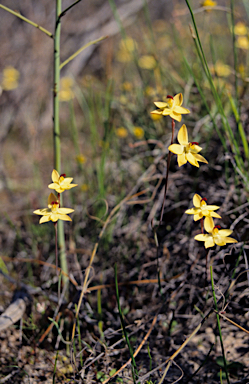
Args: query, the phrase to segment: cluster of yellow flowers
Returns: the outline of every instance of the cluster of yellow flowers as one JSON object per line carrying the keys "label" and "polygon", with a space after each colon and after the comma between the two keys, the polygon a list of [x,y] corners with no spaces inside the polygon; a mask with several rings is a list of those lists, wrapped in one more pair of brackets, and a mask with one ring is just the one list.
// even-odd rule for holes
{"label": "cluster of yellow flowers", "polygon": [[67,215],[75,210],[74,209],[66,208],[60,208],[60,194],[65,191],[77,186],[77,184],[71,184],[73,178],[67,178],[65,174],[59,175],[59,173],[54,169],[52,173],[52,179],[53,183],[49,184],[48,188],[55,190],[58,194],[57,197],[54,193],[50,193],[48,200],[48,208],[40,209],[34,211],[33,213],[37,214],[42,216],[39,222],[41,224],[50,221],[57,223],[58,219],[66,221],[71,221],[71,218]]}
{"label": "cluster of yellow flowers", "polygon": [[[219,209],[219,206],[213,205],[207,205],[206,199],[195,193],[193,200],[194,207],[186,211],[187,214],[193,214],[195,221],[204,219],[204,226],[206,234],[202,233],[194,237],[196,240],[204,242],[205,248],[213,247],[215,245],[223,246],[229,243],[235,243],[238,241],[228,236],[232,233],[232,230],[226,229],[220,229],[220,226],[214,224],[213,217],[218,218],[222,217],[213,211]],[[199,161],[208,164],[208,161],[202,156],[199,153],[202,149],[197,142],[188,142],[188,133],[186,125],[183,124],[178,133],[177,137],[179,144],[171,144],[168,148],[172,153],[176,154],[179,167],[187,163],[188,162],[194,166],[199,167]],[[181,106],[183,102],[183,97],[181,93],[173,97],[168,95],[164,102],[154,102],[154,103],[158,109],[151,112],[152,115],[169,116],[174,120],[180,122],[182,118],[182,114],[187,114],[191,112],[189,110]]]}

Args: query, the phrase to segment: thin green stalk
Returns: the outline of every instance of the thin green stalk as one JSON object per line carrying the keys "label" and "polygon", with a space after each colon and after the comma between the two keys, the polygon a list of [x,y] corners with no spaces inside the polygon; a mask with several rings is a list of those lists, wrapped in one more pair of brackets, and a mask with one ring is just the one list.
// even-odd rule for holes
{"label": "thin green stalk", "polygon": [[[234,13],[234,0],[230,0],[231,15],[232,29],[233,50],[234,62],[235,80],[235,92],[236,96],[237,108],[239,112],[239,117],[240,115],[240,107],[239,98],[238,85],[237,66],[238,59],[237,55],[236,42],[236,38],[234,28],[235,28]],[[240,118],[239,119],[240,121]]]}
{"label": "thin green stalk", "polygon": [[101,41],[107,38],[109,36],[103,36],[86,44],[78,50],[72,55],[62,63],[60,65],[60,70],[71,61],[77,56],[84,50],[90,46],[96,44]]}
{"label": "thin green stalk", "polygon": [[230,102],[233,113],[235,117],[239,132],[242,142],[244,150],[245,156],[249,161],[249,148],[245,131],[244,130],[242,123],[240,119],[240,113],[231,95],[228,92],[228,97]]}
{"label": "thin green stalk", "polygon": [[118,288],[117,269],[117,264],[115,263],[114,271],[115,273],[115,279],[116,295],[118,307],[119,314],[122,328],[130,354],[132,363],[132,372],[133,380],[134,384],[136,384],[136,375],[138,376],[137,368],[133,354],[133,352],[129,339],[125,326],[122,310],[120,305],[119,292]]}
{"label": "thin green stalk", "polygon": [[0,8],[1,8],[14,15],[24,21],[40,30],[42,32],[43,32],[51,38],[53,38],[53,34],[44,28],[23,16],[18,12],[14,11],[11,9],[1,4],[0,3]]}
{"label": "thin green stalk", "polygon": [[[81,338],[80,323],[79,318],[77,318],[77,322],[78,336],[79,349],[80,353],[80,362],[82,368],[83,366],[83,354],[81,353],[82,351],[82,343]],[[77,310],[77,304],[75,304],[75,313]],[[74,345],[75,349],[76,348],[75,346],[75,342]]]}
{"label": "thin green stalk", "polygon": [[224,366],[227,382],[229,384],[230,384],[229,378],[227,365],[225,356],[225,352],[222,338],[222,334],[221,330],[220,321],[218,310],[218,307],[215,293],[213,275],[213,270],[211,265],[210,268],[210,273],[212,289],[214,301],[216,311],[217,311],[216,315],[217,319],[217,323],[218,327],[220,340],[222,352],[224,362]]}
{"label": "thin green stalk", "polygon": [[[60,76],[60,44],[61,24],[60,20],[61,8],[61,0],[56,0],[56,17],[55,22],[54,45],[54,77],[53,100],[53,125],[54,147],[54,167],[60,175],[61,171],[61,141],[60,136],[59,113],[59,98]],[[64,272],[68,275],[68,269],[66,257],[65,247],[65,243],[64,224],[62,220],[58,220],[58,241],[60,260],[61,267]],[[68,284],[68,278],[64,275],[62,276],[64,284]],[[62,197],[60,202],[62,206]]]}
{"label": "thin green stalk", "polygon": [[56,382],[55,377],[56,379],[56,370],[58,358],[59,352],[58,350],[56,353],[56,356],[54,366],[52,381],[53,384],[57,383]]}

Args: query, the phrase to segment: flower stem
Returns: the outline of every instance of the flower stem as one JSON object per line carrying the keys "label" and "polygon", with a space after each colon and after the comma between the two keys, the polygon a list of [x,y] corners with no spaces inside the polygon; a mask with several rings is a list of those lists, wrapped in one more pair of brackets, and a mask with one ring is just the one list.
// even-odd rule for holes
{"label": "flower stem", "polygon": [[[165,179],[165,185],[164,196],[163,203],[161,211],[159,226],[161,225],[163,216],[164,209],[166,197],[167,191],[168,179],[170,163],[171,159],[171,155],[172,155],[170,151],[169,150],[167,161],[167,165]],[[174,137],[175,123],[174,119],[172,119],[172,129],[171,146],[173,143]]]}
{"label": "flower stem", "polygon": [[[56,17],[55,21],[54,44],[54,76],[53,99],[53,125],[54,147],[54,168],[61,174],[61,150],[59,116],[59,98],[60,76],[60,45],[61,23],[61,0],[56,0]],[[58,241],[60,262],[62,270],[68,275],[68,270],[66,257],[65,246],[65,238],[63,221],[59,220],[58,225]],[[63,273],[62,277],[64,284],[68,284],[68,279]]]}
{"label": "flower stem", "polygon": [[216,316],[217,318],[217,322],[219,333],[220,340],[222,352],[224,362],[224,366],[226,377],[227,383],[230,384],[228,372],[227,365],[225,357],[225,352],[223,343],[221,330],[220,321],[218,310],[218,307],[215,293],[213,275],[213,270],[211,265],[210,268],[210,273],[212,288],[213,296],[214,300],[215,308],[217,312]]}
{"label": "flower stem", "polygon": [[57,275],[59,274],[58,263],[58,236],[57,225],[58,221],[56,222],[54,222],[55,234],[55,250],[56,266],[56,271]]}

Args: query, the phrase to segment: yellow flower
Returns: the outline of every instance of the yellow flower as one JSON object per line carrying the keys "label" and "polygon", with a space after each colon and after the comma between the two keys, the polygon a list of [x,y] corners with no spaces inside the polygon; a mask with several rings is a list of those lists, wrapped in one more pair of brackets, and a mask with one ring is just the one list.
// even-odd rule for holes
{"label": "yellow flower", "polygon": [[76,159],[79,164],[84,164],[86,161],[86,157],[84,155],[80,154],[81,155],[76,156]]}
{"label": "yellow flower", "polygon": [[66,214],[71,213],[75,210],[68,208],[60,208],[59,206],[59,202],[56,196],[52,193],[51,192],[48,198],[48,208],[40,209],[34,211],[33,213],[38,215],[42,215],[42,216],[39,222],[41,224],[49,221],[56,222],[60,219],[60,220],[67,221],[72,221],[70,217]]}
{"label": "yellow flower", "polygon": [[236,46],[239,48],[247,50],[249,49],[249,42],[248,37],[244,36],[239,36],[237,40]]}
{"label": "yellow flower", "polygon": [[144,132],[143,128],[139,127],[134,127],[133,130],[134,135],[139,139],[142,139],[144,136]]}
{"label": "yellow flower", "polygon": [[85,183],[81,185],[81,191],[83,192],[87,192],[89,190],[89,186]]}
{"label": "yellow flower", "polygon": [[182,118],[181,114],[187,114],[191,112],[187,109],[183,107],[181,107],[183,101],[183,97],[181,93],[179,94],[178,94],[173,97],[168,95],[166,101],[167,102],[154,102],[154,103],[158,109],[151,112],[151,114],[167,116],[169,115],[171,118],[180,122]]}
{"label": "yellow flower", "polygon": [[218,2],[210,0],[206,0],[202,2],[201,6],[204,7],[214,7],[218,4],[216,3]]}
{"label": "yellow flower", "polygon": [[121,85],[121,89],[125,91],[130,92],[132,90],[133,86],[134,85],[130,82],[126,81]]}
{"label": "yellow flower", "polygon": [[217,75],[221,77],[226,77],[230,75],[231,73],[231,68],[227,65],[221,62],[222,61],[217,61],[217,63],[215,65],[214,69]]}
{"label": "yellow flower", "polygon": [[232,233],[232,230],[226,229],[220,229],[219,230],[220,226],[215,226],[212,217],[207,217],[204,223],[204,227],[207,233],[209,234],[200,234],[195,236],[195,240],[200,241],[204,241],[205,248],[213,247],[216,243],[219,246],[223,246],[227,244],[228,243],[237,243],[237,240],[228,236]]}
{"label": "yellow flower", "polygon": [[234,28],[234,33],[237,35],[247,35],[248,31],[248,30],[244,23],[240,21],[241,22],[236,23],[235,27]]}
{"label": "yellow flower", "polygon": [[7,90],[7,91],[12,90],[18,87],[18,82],[20,74],[18,70],[11,66],[7,66],[9,67],[4,68],[3,73],[3,79],[1,85],[2,89]]}
{"label": "yellow flower", "polygon": [[194,208],[188,209],[185,213],[194,215],[194,221],[200,220],[204,217],[205,217],[204,224],[207,217],[213,217],[220,218],[222,217],[215,212],[212,211],[219,209],[221,207],[214,205],[207,205],[206,200],[206,198],[202,198],[199,194],[195,194],[193,198],[193,200]]}
{"label": "yellow flower", "polygon": [[126,138],[128,136],[128,132],[126,128],[122,127],[118,128],[117,128],[115,132],[116,134],[119,138]]}
{"label": "yellow flower", "polygon": [[59,97],[60,101],[68,101],[74,98],[73,86],[74,82],[72,78],[68,77],[62,77],[60,86],[61,85],[59,93]]}
{"label": "yellow flower", "polygon": [[48,188],[56,190],[57,193],[61,193],[66,190],[68,190],[78,185],[76,184],[71,184],[73,178],[66,178],[66,176],[65,174],[59,175],[59,173],[54,169],[52,173],[52,179],[53,183],[49,184],[48,187]]}
{"label": "yellow flower", "polygon": [[141,57],[140,57],[138,61],[138,64],[140,68],[151,70],[155,68],[157,64],[157,63],[155,59],[152,55],[145,55]]}
{"label": "yellow flower", "polygon": [[180,129],[178,133],[177,139],[180,144],[173,144],[168,147],[169,150],[174,153],[178,155],[177,158],[179,167],[187,163],[187,161],[191,164],[197,167],[199,167],[199,165],[198,161],[203,162],[207,164],[208,162],[204,157],[198,154],[202,149],[198,144],[197,142],[188,142],[188,134],[187,129],[185,123]]}
{"label": "yellow flower", "polygon": [[132,59],[132,51],[133,53],[137,46],[137,45],[135,41],[131,38],[127,37],[120,42],[119,49],[117,52],[117,60],[121,62],[130,62]]}

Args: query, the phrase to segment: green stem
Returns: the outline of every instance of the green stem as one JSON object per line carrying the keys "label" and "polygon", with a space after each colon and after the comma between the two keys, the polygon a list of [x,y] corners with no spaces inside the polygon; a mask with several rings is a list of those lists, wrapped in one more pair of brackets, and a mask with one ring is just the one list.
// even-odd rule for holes
{"label": "green stem", "polygon": [[0,3],[0,8],[1,8],[14,15],[22,20],[35,27],[46,34],[47,35],[52,38],[53,38],[53,34],[44,28],[23,16],[18,12],[14,11],[11,9],[1,4]]}
{"label": "green stem", "polygon": [[227,365],[225,356],[225,352],[223,343],[221,330],[219,314],[217,302],[215,293],[213,275],[213,270],[211,265],[210,268],[210,273],[212,289],[214,301],[216,311],[217,311],[216,315],[217,319],[217,323],[218,327],[220,340],[222,352],[224,362],[224,366],[226,377],[227,383],[230,384],[229,378]]}
{"label": "green stem", "polygon": [[114,273],[115,271],[115,281],[116,293],[118,308],[122,328],[129,350],[131,358],[132,364],[132,372],[133,380],[134,384],[136,384],[137,367],[136,366],[135,360],[133,354],[132,346],[131,346],[127,332],[125,326],[122,310],[120,305],[119,292],[118,287],[117,268],[117,264],[115,264]]}
{"label": "green stem", "polygon": [[[56,0],[56,17],[55,22],[54,45],[54,78],[53,101],[53,120],[54,150],[54,167],[60,175],[61,171],[61,145],[60,136],[59,113],[59,98],[60,76],[60,42],[61,24],[60,20],[61,8],[61,0]],[[61,267],[62,271],[68,274],[68,270],[66,257],[65,246],[65,238],[63,221],[59,220],[58,223],[58,240],[60,260]],[[68,278],[64,275],[62,276],[64,284],[68,284]],[[60,203],[62,206],[62,197]]]}

